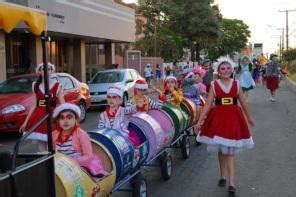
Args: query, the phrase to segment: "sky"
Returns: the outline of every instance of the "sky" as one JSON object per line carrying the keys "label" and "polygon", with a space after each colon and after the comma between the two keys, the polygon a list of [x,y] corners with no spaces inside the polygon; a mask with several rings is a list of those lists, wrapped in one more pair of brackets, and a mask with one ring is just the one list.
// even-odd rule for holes
{"label": "sky", "polygon": [[[283,32],[277,28],[286,28],[286,14],[279,12],[279,10],[296,9],[296,0],[214,0],[219,7],[222,14],[224,18],[237,19],[243,20],[249,27],[251,34],[251,38],[249,38],[249,42],[256,43],[263,43],[264,53],[272,53],[276,51],[279,47],[280,36]],[[289,47],[296,47],[296,12],[289,12]],[[136,0],[123,0],[126,2],[136,2]]]}

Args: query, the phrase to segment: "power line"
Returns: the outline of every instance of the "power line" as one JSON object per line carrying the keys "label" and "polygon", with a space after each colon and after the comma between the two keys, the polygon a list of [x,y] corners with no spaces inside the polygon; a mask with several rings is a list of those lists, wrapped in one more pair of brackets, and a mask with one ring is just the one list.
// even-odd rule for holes
{"label": "power line", "polygon": [[288,18],[289,12],[295,12],[296,10],[296,9],[290,9],[288,10],[279,10],[279,12],[285,12],[286,14],[286,50],[288,50],[289,46],[289,34],[288,31],[289,33],[289,29]]}

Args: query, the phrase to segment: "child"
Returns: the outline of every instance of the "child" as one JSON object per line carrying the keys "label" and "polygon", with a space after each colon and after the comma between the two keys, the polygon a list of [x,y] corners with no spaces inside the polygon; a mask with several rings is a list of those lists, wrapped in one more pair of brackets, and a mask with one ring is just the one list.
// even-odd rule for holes
{"label": "child", "polygon": [[252,70],[252,65],[248,56],[243,55],[241,58],[241,72],[242,72],[240,76],[240,84],[242,88],[245,98],[249,97],[248,96],[248,92],[256,86],[255,81],[254,81],[250,72],[250,66]]}
{"label": "child", "polygon": [[[234,179],[234,159],[235,153],[247,148],[252,148],[254,144],[246,121],[241,109],[242,108],[250,125],[254,127],[254,122],[249,112],[247,104],[243,95],[243,93],[239,87],[239,82],[230,78],[235,66],[234,62],[228,58],[220,58],[216,65],[220,79],[212,82],[208,97],[207,102],[202,112],[199,120],[196,126],[200,127],[202,121],[204,120],[203,124],[198,135],[197,140],[200,142],[208,144],[208,151],[218,152],[218,155],[220,167],[220,173],[221,177],[217,185],[224,187],[226,183],[225,171],[227,168],[228,172],[229,187],[228,189],[230,193],[235,193],[236,191]],[[214,100],[216,106],[212,107]],[[239,100],[241,107],[237,104]]]}
{"label": "child", "polygon": [[207,93],[206,87],[207,88],[205,84],[203,84],[203,78],[204,78],[206,74],[206,70],[198,66],[197,66],[193,68],[193,72],[195,75],[196,86],[199,88],[201,96],[204,97],[206,97]]}
{"label": "child", "polygon": [[[36,68],[36,72],[39,76],[36,82],[33,82],[32,87],[33,91],[35,95],[34,95],[31,107],[27,116],[24,122],[21,126],[19,130],[21,132],[27,131],[33,127],[36,123],[40,121],[40,119],[46,115],[45,95],[44,86],[44,77],[43,64],[39,64]],[[55,65],[48,63],[49,85],[49,90],[51,95],[50,102],[50,109],[53,110],[57,104],[64,103],[63,91],[60,83],[52,79],[51,76],[55,70]],[[32,134],[28,136],[28,139],[38,143],[38,147],[41,152],[47,150],[47,131],[46,120],[42,123],[36,128]]]}
{"label": "child", "polygon": [[140,112],[146,112],[150,109],[161,109],[162,105],[161,103],[156,102],[143,94],[144,92],[148,90],[148,85],[145,79],[140,79],[135,82],[133,100],[132,99],[133,104],[136,104],[141,106],[143,107],[137,107],[137,110]]}
{"label": "child", "polygon": [[164,103],[170,103],[177,106],[178,107],[180,107],[180,103],[182,102],[183,98],[183,94],[181,90],[177,88],[177,81],[176,77],[172,76],[167,76],[164,81],[163,86],[164,91],[157,90],[159,94],[159,99]]}
{"label": "child", "polygon": [[200,106],[200,91],[199,87],[196,83],[196,78],[193,72],[191,72],[187,74],[183,80],[181,86],[183,91],[183,95],[187,98],[188,98],[195,103],[196,106]]}
{"label": "child", "polygon": [[81,166],[86,168],[93,176],[100,177],[108,174],[103,168],[101,161],[98,157],[93,154],[91,143],[88,135],[85,131],[80,128],[79,124],[79,120],[81,112],[79,107],[73,104],[65,103],[60,105],[54,110],[53,117],[56,122],[56,128],[53,132],[53,142],[55,150],[71,157]]}
{"label": "child", "polygon": [[139,146],[140,145],[140,141],[137,136],[133,133],[129,132],[127,128],[127,121],[125,117],[125,115],[132,114],[137,112],[137,107],[141,108],[142,106],[139,104],[138,106],[122,107],[120,106],[122,101],[123,92],[121,88],[117,86],[113,86],[108,89],[107,94],[107,98],[108,106],[106,110],[100,114],[98,128],[110,128],[115,129],[119,131],[132,142],[135,146]]}
{"label": "child", "polygon": [[271,98],[270,96],[270,101],[274,102],[276,101],[275,97],[276,91],[279,87],[279,77],[281,68],[278,62],[279,62],[277,55],[273,54],[271,54],[270,57],[271,62],[267,63],[266,66],[265,79],[266,77],[266,88],[270,90]]}

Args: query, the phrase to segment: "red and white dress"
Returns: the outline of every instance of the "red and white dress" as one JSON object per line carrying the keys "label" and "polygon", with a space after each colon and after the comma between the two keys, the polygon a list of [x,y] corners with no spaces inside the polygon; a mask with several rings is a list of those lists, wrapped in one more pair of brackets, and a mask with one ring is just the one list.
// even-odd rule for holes
{"label": "red and white dress", "polygon": [[[34,82],[32,86],[33,86],[33,92],[35,93],[37,101],[37,105],[32,114],[26,126],[26,130],[30,129],[34,126],[46,115],[45,96],[44,85],[39,83]],[[28,139],[40,140],[41,141],[47,142],[47,122],[45,121],[42,123],[36,128],[32,134],[28,136]],[[50,85],[50,95],[51,93],[50,106],[51,110],[53,111],[56,105],[59,104],[58,95],[59,91],[61,91],[61,84],[57,82],[52,82],[48,85]]]}
{"label": "red and white dress", "polygon": [[[231,79],[230,83],[227,87],[219,80],[213,81],[211,85],[215,95],[215,101],[216,105],[212,107],[201,128],[201,131],[197,139],[200,142],[208,144],[207,150],[210,152],[221,152],[224,154],[233,154],[242,150],[243,149],[252,148],[254,145],[253,140],[241,108],[238,104],[239,86],[239,81]],[[229,99],[232,99],[233,104],[229,104]],[[226,104],[222,101],[226,100]]]}

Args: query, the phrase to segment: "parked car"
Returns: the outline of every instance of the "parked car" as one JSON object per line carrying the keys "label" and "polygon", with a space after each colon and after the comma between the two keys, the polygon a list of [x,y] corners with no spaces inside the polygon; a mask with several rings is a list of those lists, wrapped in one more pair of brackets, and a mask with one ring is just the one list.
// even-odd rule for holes
{"label": "parked car", "polygon": [[110,86],[114,86],[115,85],[121,87],[124,91],[123,98],[122,99],[123,106],[125,106],[130,98],[132,94],[135,83],[135,81],[142,78],[138,72],[136,70],[132,69],[109,69],[111,70],[98,71],[94,76],[89,82],[88,84],[90,89],[91,99],[91,107],[107,106],[107,91]]}
{"label": "parked car", "polygon": [[[32,90],[32,82],[36,81],[38,75],[34,74],[28,74],[24,75],[19,75],[11,78],[4,81],[0,84],[0,132],[11,132],[18,131],[20,126],[22,125],[29,111],[32,101],[34,94]],[[56,73],[52,75],[52,78],[58,81],[62,84],[64,95],[65,101],[77,104],[81,110],[81,121],[85,120],[86,116],[86,112],[90,105],[90,95],[88,85],[79,81],[71,75],[64,73]]]}

